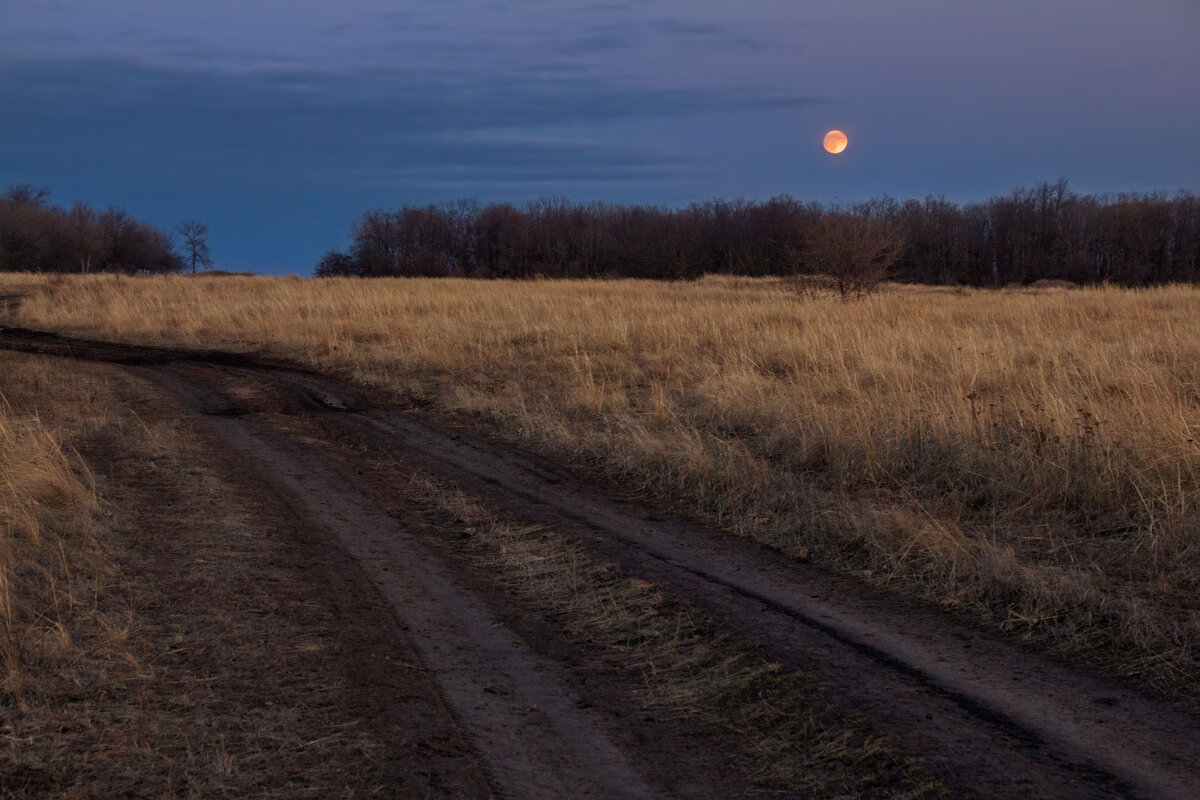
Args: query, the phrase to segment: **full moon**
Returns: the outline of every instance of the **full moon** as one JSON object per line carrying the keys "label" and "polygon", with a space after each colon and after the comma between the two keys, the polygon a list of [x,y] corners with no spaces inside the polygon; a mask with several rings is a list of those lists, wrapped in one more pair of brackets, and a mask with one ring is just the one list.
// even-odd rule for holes
{"label": "full moon", "polygon": [[825,136],[823,142],[824,149],[832,154],[837,154],[843,152],[846,148],[848,144],[848,139],[845,133],[839,130],[831,130]]}

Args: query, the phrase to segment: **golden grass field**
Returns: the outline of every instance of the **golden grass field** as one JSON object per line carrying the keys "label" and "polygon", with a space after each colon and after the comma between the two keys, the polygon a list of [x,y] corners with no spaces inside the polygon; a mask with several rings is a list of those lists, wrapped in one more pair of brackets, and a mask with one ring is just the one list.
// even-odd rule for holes
{"label": "golden grass field", "polygon": [[798,294],[782,281],[710,277],[694,283],[360,279],[43,277],[4,275],[0,292],[27,295],[7,323],[118,340],[205,348],[258,349],[380,387],[406,403],[485,424],[525,443],[600,469],[647,498],[660,498],[774,546],[999,625],[1071,656],[1101,661],[1170,693],[1194,693],[1200,642],[1200,553],[1197,508],[1200,497],[1200,291],[1193,288],[980,291],[893,287],[855,302]]}

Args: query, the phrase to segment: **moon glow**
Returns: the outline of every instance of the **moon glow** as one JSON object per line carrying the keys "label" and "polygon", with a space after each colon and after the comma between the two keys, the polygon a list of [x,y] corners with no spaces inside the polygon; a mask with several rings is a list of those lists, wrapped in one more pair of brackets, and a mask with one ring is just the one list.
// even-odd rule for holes
{"label": "moon glow", "polygon": [[848,139],[845,133],[839,130],[831,130],[825,136],[823,142],[824,149],[831,154],[838,154],[844,151],[848,144]]}

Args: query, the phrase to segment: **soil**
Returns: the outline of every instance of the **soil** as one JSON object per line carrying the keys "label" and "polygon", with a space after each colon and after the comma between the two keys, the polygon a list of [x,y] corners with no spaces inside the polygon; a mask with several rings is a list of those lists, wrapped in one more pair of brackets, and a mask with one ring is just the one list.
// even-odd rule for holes
{"label": "soil", "polygon": [[[684,725],[630,714],[622,687],[610,685],[564,640],[551,641],[534,614],[487,592],[487,578],[456,557],[428,517],[396,507],[394,486],[377,469],[381,456],[431,472],[512,515],[573,537],[631,575],[665,588],[780,663],[813,675],[834,704],[861,713],[909,754],[918,756],[955,791],[991,797],[1200,797],[1200,721],[1189,711],[974,628],[739,538],[680,518],[579,470],[425,413],[397,410],[339,380],[247,354],[183,351],[85,341],[20,329],[0,328],[0,346],[8,349],[119,364],[189,409],[201,434],[245,480],[249,492],[278,507],[299,531],[295,547],[342,554],[332,562],[341,579],[321,587],[395,620],[394,641],[429,679],[424,689],[397,694],[385,675],[362,682],[367,704],[403,717],[411,701],[447,732],[463,774],[476,770],[493,795],[514,798],[560,797],[739,796],[749,788],[722,752],[710,752]],[[445,785],[478,788],[469,775]],[[350,647],[345,658],[370,658]]]}

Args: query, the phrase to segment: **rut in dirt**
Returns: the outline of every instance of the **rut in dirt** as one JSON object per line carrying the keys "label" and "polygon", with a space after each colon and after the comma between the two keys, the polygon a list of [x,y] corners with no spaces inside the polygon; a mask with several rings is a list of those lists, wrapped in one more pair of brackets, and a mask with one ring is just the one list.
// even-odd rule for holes
{"label": "rut in dirt", "polygon": [[[858,583],[788,559],[753,543],[605,495],[564,467],[506,444],[443,428],[426,418],[371,406],[358,393],[330,379],[249,356],[109,345],[10,329],[0,331],[0,344],[13,349],[139,365],[204,411],[248,426],[256,409],[240,407],[233,388],[254,381],[308,409],[339,412],[313,416],[314,422],[344,439],[398,453],[515,514],[580,539],[631,574],[667,587],[775,658],[814,675],[834,702],[861,710],[908,750],[925,758],[931,767],[988,796],[1193,798],[1200,795],[1200,719],[1115,682],[1063,666],[995,636],[958,624],[935,612],[915,609]],[[397,602],[413,587],[398,591]]]}
{"label": "rut in dirt", "polygon": [[[295,499],[298,513],[338,536],[341,546],[364,567],[402,622],[424,666],[434,674],[442,696],[481,754],[497,796],[516,798],[649,798],[659,796],[605,731],[603,723],[581,705],[558,678],[555,666],[537,658],[510,635],[467,593],[460,589],[438,560],[421,546],[418,526],[399,521],[372,505],[344,476],[315,457],[312,448],[300,446],[251,417],[228,415],[222,422],[224,437],[246,460],[270,469],[270,480]],[[175,384],[186,397],[191,394],[186,384]]]}

